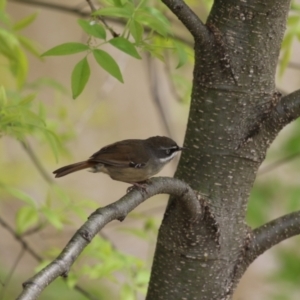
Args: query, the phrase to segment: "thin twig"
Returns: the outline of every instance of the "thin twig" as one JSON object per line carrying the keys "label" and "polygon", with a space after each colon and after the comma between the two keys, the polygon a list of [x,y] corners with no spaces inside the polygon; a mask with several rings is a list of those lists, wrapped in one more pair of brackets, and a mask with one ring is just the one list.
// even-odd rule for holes
{"label": "thin twig", "polygon": [[[8,231],[22,246],[22,249],[26,250],[36,261],[41,262],[43,261],[43,258],[33,250],[23,238],[23,237],[17,234],[9,224],[0,217],[0,225]],[[88,292],[78,285],[75,285],[74,288],[76,290],[86,297],[87,299],[92,300],[98,300],[93,296],[88,293]]]}
{"label": "thin twig", "polygon": [[0,223],[2,226],[4,228],[16,239],[29,254],[39,262],[43,261],[42,260],[42,257],[33,250],[21,236],[17,234],[14,230],[4,219],[0,217]]}
{"label": "thin twig", "polygon": [[28,142],[21,142],[22,145],[24,149],[41,175],[45,180],[47,182],[50,184],[54,184],[54,180],[50,176],[42,164],[39,160],[32,148],[30,146]]}
{"label": "thin twig", "polygon": [[[81,8],[77,7],[72,7],[56,3],[36,0],[10,0],[10,2],[14,2],[26,5],[30,5],[42,7],[59,11],[73,14],[78,15],[82,17],[89,17],[91,13],[82,10]],[[193,47],[194,43],[192,42],[190,38],[175,35],[174,34],[173,39],[181,42],[192,47]],[[106,17],[106,19],[115,24],[124,25],[126,24],[123,20],[114,18]],[[145,32],[148,33],[152,32],[151,28],[145,27]]]}
{"label": "thin twig", "polygon": [[[99,20],[103,23],[107,30],[109,30],[112,36],[114,37],[118,37],[119,35],[119,34],[115,32],[112,28],[113,27],[110,27],[102,16],[98,15],[97,18]],[[97,11],[97,10],[94,5],[92,1],[93,0],[86,0],[92,11],[93,12]]]}
{"label": "thin twig", "polygon": [[159,81],[158,76],[154,62],[150,55],[146,55],[147,59],[149,82],[150,92],[156,106],[160,115],[162,122],[169,137],[172,137],[172,133],[167,118],[167,114],[162,102],[163,102],[161,96],[160,98],[159,87],[161,86]]}
{"label": "thin twig", "polygon": [[177,88],[176,88],[174,83],[172,79],[171,68],[170,57],[168,54],[167,57],[165,61],[165,67],[168,77],[167,75],[169,85],[170,87],[171,92],[176,100],[180,103],[184,102],[183,101],[182,97],[180,95],[177,91]]}
{"label": "thin twig", "polygon": [[3,283],[3,287],[0,293],[0,300],[3,300],[8,286],[11,279],[17,267],[17,266],[21,260],[26,250],[24,247],[22,247],[20,252],[17,257],[9,273]]}
{"label": "thin twig", "polygon": [[300,154],[300,153],[295,153],[288,156],[278,160],[272,163],[271,163],[263,168],[258,172],[258,176],[260,176],[270,172],[279,167],[295,159],[299,158]]}

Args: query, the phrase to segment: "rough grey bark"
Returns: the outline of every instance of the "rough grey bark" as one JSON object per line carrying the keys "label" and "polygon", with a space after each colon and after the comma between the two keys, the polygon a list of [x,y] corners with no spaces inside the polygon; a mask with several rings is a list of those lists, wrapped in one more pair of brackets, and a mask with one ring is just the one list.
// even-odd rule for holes
{"label": "rough grey bark", "polygon": [[[288,111],[293,106],[289,101],[298,107],[293,100],[288,98],[281,102],[280,94],[275,90],[275,72],[289,8],[290,1],[276,0],[263,1],[215,0],[214,4],[205,26],[193,16],[188,18],[189,11],[183,1],[164,0],[164,2],[190,30],[195,39],[195,66],[190,111],[184,146],[190,149],[182,155],[178,169],[175,176],[188,182],[191,187],[207,197],[204,206],[204,217],[192,227],[188,227],[182,220],[177,198],[171,198],[160,228],[147,298],[148,300],[169,299],[192,299],[211,300],[230,299],[238,281],[248,266],[244,261],[253,237],[251,230],[244,224],[248,198],[258,169],[264,159],[268,147],[283,126],[299,115],[296,108],[291,118]],[[195,33],[195,27],[203,32]]]}

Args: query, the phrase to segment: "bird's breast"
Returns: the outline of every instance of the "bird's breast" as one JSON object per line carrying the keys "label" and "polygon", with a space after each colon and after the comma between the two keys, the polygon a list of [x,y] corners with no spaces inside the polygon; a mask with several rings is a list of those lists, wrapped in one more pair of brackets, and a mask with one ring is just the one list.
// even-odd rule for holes
{"label": "bird's breast", "polygon": [[160,171],[161,168],[155,168],[146,165],[145,167],[139,168],[125,168],[107,167],[106,166],[107,172],[112,179],[129,183],[134,183],[144,181],[148,179]]}

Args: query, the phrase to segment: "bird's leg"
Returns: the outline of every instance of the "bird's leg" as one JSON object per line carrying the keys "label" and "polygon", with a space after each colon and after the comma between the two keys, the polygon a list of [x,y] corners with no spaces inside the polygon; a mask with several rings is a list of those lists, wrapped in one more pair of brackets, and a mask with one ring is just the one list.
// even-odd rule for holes
{"label": "bird's leg", "polygon": [[137,188],[135,189],[140,189],[142,192],[147,194],[147,187],[149,183],[147,180],[144,181],[132,183],[134,185],[132,186],[127,189],[127,193],[128,193],[134,189]]}

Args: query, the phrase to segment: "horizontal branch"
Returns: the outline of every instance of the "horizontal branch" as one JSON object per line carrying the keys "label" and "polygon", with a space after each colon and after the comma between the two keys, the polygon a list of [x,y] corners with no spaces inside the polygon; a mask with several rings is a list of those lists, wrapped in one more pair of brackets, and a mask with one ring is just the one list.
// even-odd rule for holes
{"label": "horizontal branch", "polygon": [[275,245],[289,238],[300,234],[300,210],[283,216],[276,219],[259,227],[253,231],[253,238],[250,244],[249,243],[248,251],[246,255],[246,261],[250,264],[254,260],[260,255]]}
{"label": "horizontal branch", "polygon": [[183,209],[185,217],[192,223],[201,217],[201,207],[197,197],[193,190],[185,183],[177,179],[165,177],[157,177],[149,180],[146,189],[134,188],[119,200],[105,207],[97,209],[74,235],[58,257],[47,266],[23,284],[23,291],[17,299],[20,300],[31,300],[36,299],[47,286],[59,276],[67,276],[72,265],[84,249],[95,236],[105,225],[113,220],[123,220],[127,214],[144,201],[149,198],[157,194],[166,193],[178,197]]}
{"label": "horizontal branch", "polygon": [[206,40],[205,36],[206,37],[208,33],[206,27],[195,13],[183,0],[162,0],[162,1],[178,18],[185,26],[190,32],[196,40]]}
{"label": "horizontal branch", "polygon": [[281,98],[281,99],[275,108],[273,116],[273,119],[275,119],[279,121],[281,129],[292,121],[296,119],[300,116],[300,90],[297,90],[287,95]]}

